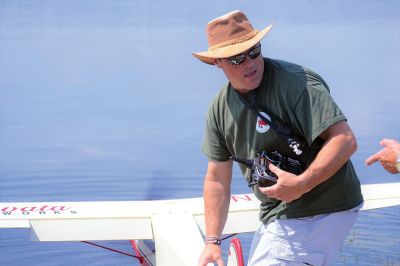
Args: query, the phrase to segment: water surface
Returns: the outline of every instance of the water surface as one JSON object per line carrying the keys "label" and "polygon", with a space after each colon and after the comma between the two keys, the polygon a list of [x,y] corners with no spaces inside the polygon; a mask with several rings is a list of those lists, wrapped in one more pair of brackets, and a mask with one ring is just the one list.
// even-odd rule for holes
{"label": "water surface", "polygon": [[[384,137],[400,139],[399,107],[400,101],[400,1],[217,1],[108,1],[104,0],[86,1],[16,1],[0,0],[0,201],[55,201],[132,200],[201,197],[202,182],[207,160],[200,150],[204,124],[204,116],[209,102],[226,80],[224,75],[217,69],[199,62],[191,56],[191,52],[206,50],[205,24],[217,16],[235,9],[244,10],[258,29],[274,23],[274,28],[262,42],[264,56],[295,62],[313,69],[327,81],[336,100],[343,110],[358,139],[359,148],[352,160],[363,184],[399,181],[399,175],[390,175],[377,165],[366,168],[363,160],[380,148],[378,142]],[[136,265],[134,259],[78,243],[42,243],[29,241],[29,232],[24,230],[0,230],[0,249],[1,265]],[[400,265],[400,206],[362,213],[334,265]],[[233,193],[250,192],[236,168],[233,186]],[[131,253],[128,241],[103,243]],[[247,250],[252,234],[244,234],[240,236]]]}

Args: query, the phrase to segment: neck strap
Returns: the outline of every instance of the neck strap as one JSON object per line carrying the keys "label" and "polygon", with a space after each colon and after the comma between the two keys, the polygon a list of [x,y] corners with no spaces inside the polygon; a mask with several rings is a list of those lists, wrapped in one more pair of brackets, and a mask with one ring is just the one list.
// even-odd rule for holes
{"label": "neck strap", "polygon": [[[255,90],[251,90],[248,94],[248,100],[241,94],[232,88],[237,94],[239,98],[244,105],[251,110],[254,115],[259,118],[266,123],[279,135],[286,139],[289,146],[297,156],[302,154],[301,148],[303,147],[302,142],[297,136],[295,136],[287,124],[281,119],[277,116],[270,112],[269,111],[260,109],[257,103],[256,97]],[[260,112],[266,113],[272,119],[269,119]]]}

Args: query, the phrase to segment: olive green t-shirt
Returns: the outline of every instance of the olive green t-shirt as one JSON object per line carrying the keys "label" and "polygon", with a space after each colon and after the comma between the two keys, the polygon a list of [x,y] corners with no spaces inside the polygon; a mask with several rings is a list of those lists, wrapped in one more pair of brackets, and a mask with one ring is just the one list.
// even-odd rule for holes
{"label": "olive green t-shirt", "polygon": [[[307,167],[313,160],[323,144],[323,140],[318,136],[332,125],[346,118],[331,96],[327,85],[319,75],[303,67],[285,61],[263,58],[265,63],[263,80],[256,92],[257,104],[261,110],[267,110],[267,114],[272,113],[285,122],[296,136],[301,138],[305,144],[305,148],[300,156],[296,156],[288,145],[286,139],[279,135],[267,124],[259,120],[251,110],[242,103],[237,93],[229,83],[222,88],[210,105],[206,118],[206,127],[202,150],[210,160],[221,161],[227,161],[232,156],[247,159],[253,159],[262,151],[276,151],[300,161]],[[293,202],[285,203],[268,197],[260,192],[257,186],[253,186],[253,191],[261,202],[260,209],[260,220],[266,223],[274,219],[298,218],[346,210],[358,206],[362,201],[360,182],[349,159],[333,176]],[[251,171],[242,165],[239,166],[245,178],[249,181]]]}

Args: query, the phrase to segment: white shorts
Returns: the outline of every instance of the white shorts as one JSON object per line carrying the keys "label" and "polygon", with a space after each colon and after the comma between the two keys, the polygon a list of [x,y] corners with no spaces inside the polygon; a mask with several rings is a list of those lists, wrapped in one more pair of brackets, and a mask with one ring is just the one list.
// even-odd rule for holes
{"label": "white shorts", "polygon": [[362,204],[350,210],[328,214],[318,215],[310,217],[296,219],[276,220],[268,224],[262,224],[254,236],[248,262],[248,266],[264,266],[311,265],[315,266],[328,265],[332,264],[344,240],[349,233],[358,215],[358,211],[362,206]]}

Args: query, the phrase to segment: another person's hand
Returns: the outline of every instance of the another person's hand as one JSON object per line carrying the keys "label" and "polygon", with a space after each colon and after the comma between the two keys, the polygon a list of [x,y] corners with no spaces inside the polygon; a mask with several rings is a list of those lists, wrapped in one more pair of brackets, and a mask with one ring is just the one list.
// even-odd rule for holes
{"label": "another person's hand", "polygon": [[384,139],[380,141],[380,145],[384,147],[383,149],[368,158],[365,162],[368,166],[378,161],[379,161],[384,169],[393,174],[398,173],[400,172],[396,166],[396,162],[400,156],[400,143],[395,140],[391,139]]}
{"label": "another person's hand", "polygon": [[207,263],[212,263],[216,262],[218,266],[224,266],[224,263],[222,258],[222,254],[221,247],[218,245],[210,244],[206,244],[200,257],[198,262],[198,266],[205,266],[209,264]]}

